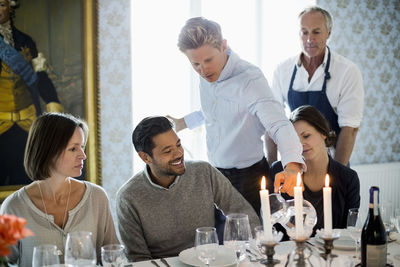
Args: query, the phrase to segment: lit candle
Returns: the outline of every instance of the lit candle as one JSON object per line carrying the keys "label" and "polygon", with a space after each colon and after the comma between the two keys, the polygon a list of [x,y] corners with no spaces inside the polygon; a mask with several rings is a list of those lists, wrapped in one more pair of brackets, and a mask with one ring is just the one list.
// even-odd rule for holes
{"label": "lit candle", "polygon": [[327,173],[325,180],[325,186],[323,189],[323,198],[324,218],[324,230],[326,235],[332,235],[332,212],[331,195],[332,189],[329,185],[329,176]]}
{"label": "lit candle", "polygon": [[302,238],[304,234],[303,233],[303,196],[301,184],[301,177],[300,173],[298,173],[297,178],[297,186],[294,187],[294,191],[295,209],[295,218],[296,238],[298,239]]}
{"label": "lit candle", "polygon": [[271,221],[269,196],[269,192],[266,188],[266,180],[264,176],[262,177],[260,194],[261,204],[261,209],[263,225],[264,235],[267,241],[273,241],[272,230]]}

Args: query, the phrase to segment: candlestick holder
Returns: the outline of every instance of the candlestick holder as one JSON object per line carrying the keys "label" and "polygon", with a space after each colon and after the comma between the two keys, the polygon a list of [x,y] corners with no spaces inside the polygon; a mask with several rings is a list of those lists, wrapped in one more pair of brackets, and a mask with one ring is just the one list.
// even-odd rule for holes
{"label": "candlestick holder", "polygon": [[340,237],[340,230],[336,229],[334,229],[331,233],[327,233],[324,229],[320,229],[322,230],[317,231],[317,235],[320,239],[324,240],[324,245],[325,253],[322,253],[320,254],[322,258],[324,258],[325,261],[331,260],[336,257],[338,256],[336,255],[331,253],[334,247],[332,243]]}
{"label": "candlestick holder", "polygon": [[260,252],[263,254],[267,256],[267,258],[265,259],[260,260],[260,263],[265,265],[268,266],[273,266],[280,263],[280,260],[276,259],[273,258],[273,257],[275,253],[274,247],[280,243],[274,242],[263,242],[261,243],[260,244]]}
{"label": "candlestick holder", "polygon": [[298,267],[315,266],[322,266],[322,263],[320,259],[320,256],[316,250],[312,247],[307,245],[307,241],[309,240],[309,237],[306,237],[302,236],[304,237],[295,237],[291,239],[296,243],[296,247],[288,256],[288,260],[285,266],[294,266]]}
{"label": "candlestick holder", "polygon": [[265,265],[268,266],[273,266],[281,262],[277,259],[272,258],[274,257],[275,251],[274,247],[279,244],[279,242],[282,238],[283,234],[280,232],[276,231],[274,227],[272,227],[272,240],[267,240],[262,226],[255,227],[256,240],[256,244],[260,253],[267,256],[267,258],[262,259],[261,258],[260,263]]}

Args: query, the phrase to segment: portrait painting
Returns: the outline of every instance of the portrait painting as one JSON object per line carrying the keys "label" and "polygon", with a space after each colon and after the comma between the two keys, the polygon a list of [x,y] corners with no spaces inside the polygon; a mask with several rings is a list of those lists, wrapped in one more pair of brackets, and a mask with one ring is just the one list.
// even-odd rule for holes
{"label": "portrait painting", "polygon": [[23,157],[26,141],[30,127],[35,118],[44,112],[62,112],[69,113],[86,120],[90,129],[86,149],[87,160],[81,178],[101,185],[100,150],[98,146],[100,142],[98,102],[97,25],[97,0],[0,0],[0,49],[1,73],[0,84],[0,202],[14,191],[31,182],[25,173],[23,166]]}

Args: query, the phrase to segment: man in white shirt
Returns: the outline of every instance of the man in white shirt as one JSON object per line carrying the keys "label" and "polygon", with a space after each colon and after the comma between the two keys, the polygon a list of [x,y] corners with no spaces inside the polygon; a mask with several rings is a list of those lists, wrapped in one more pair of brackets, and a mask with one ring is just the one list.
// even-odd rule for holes
{"label": "man in white shirt", "polygon": [[302,105],[311,105],[317,108],[325,117],[329,121],[331,129],[335,131],[337,136],[336,150],[334,159],[344,165],[348,164],[352,153],[358,129],[362,120],[364,91],[362,77],[359,69],[354,63],[339,54],[332,52],[326,44],[332,29],[332,19],[329,13],[320,7],[315,6],[304,9],[299,15],[300,29],[300,38],[302,49],[301,54],[290,58],[278,65],[274,73],[272,90],[278,101],[289,106],[291,111]]}
{"label": "man in white shirt", "polygon": [[[206,131],[208,158],[211,164],[219,169],[232,183],[235,187],[252,205],[256,211],[260,211],[259,189],[262,176],[267,176],[269,181],[273,180],[269,175],[269,167],[264,155],[262,137],[266,132],[278,146],[285,169],[281,174],[282,181],[287,177],[292,177],[283,185],[282,192],[293,193],[293,185],[297,172],[301,172],[305,167],[301,154],[302,148],[294,128],[285,116],[282,106],[276,101],[262,72],[259,68],[239,58],[227,45],[227,41],[222,38],[220,26],[216,23],[201,17],[188,19],[180,34],[178,44],[179,49],[187,56],[194,69],[200,76],[200,86],[201,110],[191,113],[183,118],[178,119],[169,117],[174,120],[177,131],[187,128],[192,129],[205,123]],[[272,189],[273,185],[270,181],[268,187]]]}

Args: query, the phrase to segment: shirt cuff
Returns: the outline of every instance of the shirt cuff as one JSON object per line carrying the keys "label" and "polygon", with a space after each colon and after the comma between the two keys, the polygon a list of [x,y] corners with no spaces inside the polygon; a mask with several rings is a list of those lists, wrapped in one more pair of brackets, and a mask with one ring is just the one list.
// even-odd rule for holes
{"label": "shirt cuff", "polygon": [[196,111],[184,116],[184,120],[186,124],[187,128],[188,128],[191,130],[203,124],[204,124],[205,120],[203,113],[200,111]]}
{"label": "shirt cuff", "polygon": [[282,163],[283,168],[285,168],[287,164],[292,162],[301,164],[302,166],[301,168],[303,173],[307,171],[307,167],[304,160],[303,156],[289,155],[284,156],[282,155],[281,163]]}

